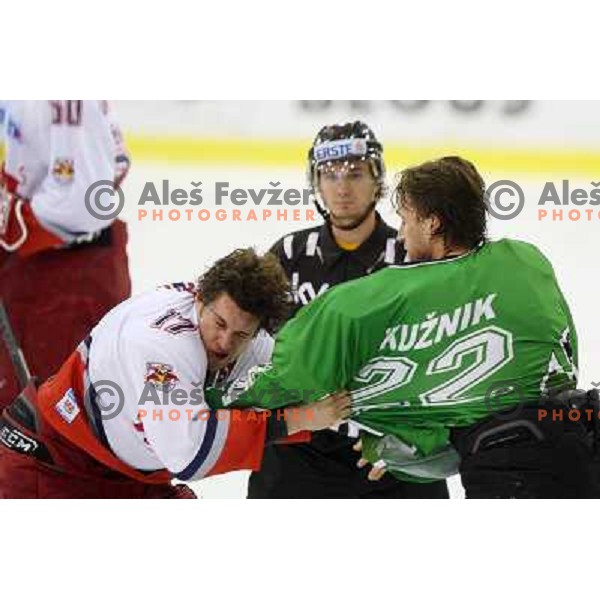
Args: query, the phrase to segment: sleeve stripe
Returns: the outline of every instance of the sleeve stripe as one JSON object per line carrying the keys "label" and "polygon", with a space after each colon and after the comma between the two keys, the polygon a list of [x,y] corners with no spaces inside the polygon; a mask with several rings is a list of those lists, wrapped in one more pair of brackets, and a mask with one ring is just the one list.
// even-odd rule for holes
{"label": "sleeve stripe", "polygon": [[387,264],[394,264],[396,260],[396,238],[388,238],[386,244],[385,256],[384,261]]}
{"label": "sleeve stripe", "polygon": [[286,256],[289,261],[293,258],[293,248],[292,243],[293,245],[294,234],[290,234],[283,239],[283,249]]}
{"label": "sleeve stripe", "polygon": [[200,479],[211,468],[219,455],[226,438],[228,427],[228,421],[217,419],[216,412],[211,411],[208,419],[206,425],[205,433],[199,449],[196,455],[189,465],[182,471],[173,475],[180,480]]}
{"label": "sleeve stripe", "polygon": [[306,256],[314,256],[316,252],[319,238],[319,231],[310,233],[307,239],[306,246]]}

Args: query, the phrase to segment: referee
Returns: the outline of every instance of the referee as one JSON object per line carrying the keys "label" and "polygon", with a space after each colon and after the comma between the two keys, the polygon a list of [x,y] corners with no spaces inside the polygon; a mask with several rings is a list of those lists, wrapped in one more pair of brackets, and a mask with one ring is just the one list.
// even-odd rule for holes
{"label": "referee", "polygon": [[[384,191],[385,171],[382,147],[367,124],[357,121],[340,125],[325,126],[318,133],[309,152],[308,175],[312,189],[326,206],[316,205],[325,220],[323,225],[289,234],[275,243],[271,250],[279,259],[292,284],[295,312],[332,286],[373,273],[378,270],[403,261],[405,252],[397,240],[397,232],[385,223],[375,208]],[[377,481],[367,480],[367,468],[357,469],[359,454],[352,449],[358,433],[345,424],[336,431],[328,430],[313,433],[310,443],[266,447],[261,471],[251,473],[247,498],[449,498],[445,481],[430,483],[407,483],[388,475]]]}

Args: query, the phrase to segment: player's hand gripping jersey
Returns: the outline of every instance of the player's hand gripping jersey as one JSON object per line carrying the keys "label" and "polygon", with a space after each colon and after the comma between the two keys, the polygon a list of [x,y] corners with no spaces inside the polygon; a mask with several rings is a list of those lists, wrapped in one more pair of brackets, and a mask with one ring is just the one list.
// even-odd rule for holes
{"label": "player's hand gripping jersey", "polygon": [[[0,251],[17,252],[24,257],[49,248],[55,248],[91,239],[115,220],[98,218],[83,201],[90,186],[100,181],[120,183],[130,165],[120,131],[111,116],[109,105],[106,101],[79,101],[10,101],[3,103],[4,125],[5,163],[0,174]],[[107,198],[101,196],[100,202],[107,205]],[[92,208],[103,217],[97,206]]]}
{"label": "player's hand gripping jersey", "polygon": [[225,404],[274,408],[294,401],[313,401],[334,390],[349,389],[353,391],[353,420],[380,437],[362,436],[369,460],[382,459],[401,476],[435,479],[449,475],[457,465],[449,444],[450,427],[469,425],[502,408],[523,401],[536,401],[547,388],[575,387],[577,368],[576,335],[570,313],[549,261],[532,245],[515,241],[503,240],[487,243],[464,256],[431,262],[389,267],[373,275],[334,288],[301,310],[277,335],[271,367],[251,374],[249,389],[246,382],[239,382],[224,399]]}

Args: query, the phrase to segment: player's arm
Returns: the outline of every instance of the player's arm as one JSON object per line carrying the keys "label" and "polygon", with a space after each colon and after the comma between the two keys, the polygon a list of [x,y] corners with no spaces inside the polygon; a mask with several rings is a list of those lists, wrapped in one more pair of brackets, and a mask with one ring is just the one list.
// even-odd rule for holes
{"label": "player's arm", "polygon": [[532,245],[521,243],[521,248],[525,248],[534,253],[536,257],[549,272],[552,278],[552,283],[556,290],[558,297],[558,302],[567,322],[568,330],[560,341],[566,356],[571,364],[573,378],[576,382],[579,364],[578,351],[578,341],[577,332],[570,308],[562,290],[560,286],[553,266],[549,259],[536,247]]}
{"label": "player's arm", "polygon": [[[98,218],[86,205],[85,198],[89,188],[98,181],[114,182],[116,173],[114,137],[102,103],[97,101],[55,101],[28,103],[23,118],[38,123],[48,131],[49,139],[48,171],[31,199],[20,198],[18,191],[19,181],[4,173],[4,190],[0,199],[0,245],[4,250],[28,256],[49,248],[61,247],[109,226],[113,219]],[[18,154],[28,152],[22,141],[11,142],[10,156],[11,163],[19,163]],[[108,201],[105,193],[104,204]]]}
{"label": "player's arm", "polygon": [[[162,464],[176,478],[185,481],[200,479],[215,474],[242,469],[258,469],[262,460],[263,450],[269,434],[274,436],[288,434],[283,422],[281,429],[268,431],[267,419],[249,414],[253,411],[239,411],[235,414],[230,410],[211,410],[204,399],[203,381],[194,381],[194,371],[190,371],[182,360],[152,351],[137,366],[138,377],[142,383],[137,385],[138,397],[149,398],[157,393],[162,401],[161,411],[151,402],[143,402],[138,413],[147,442]],[[167,403],[163,400],[166,388]],[[164,384],[167,378],[173,384]]]}
{"label": "player's arm", "polygon": [[554,269],[551,263],[548,259],[539,249],[535,248],[537,254],[545,264],[553,277],[553,283],[555,287],[560,307],[562,310],[567,323],[568,331],[563,333],[560,343],[567,358],[571,366],[571,375],[576,384],[579,366],[578,343],[577,331],[575,325],[569,305],[560,286]]}
{"label": "player's arm", "polygon": [[567,319],[569,330],[569,337],[568,341],[570,346],[570,352],[571,356],[569,357],[574,367],[575,374],[578,373],[579,365],[578,340],[576,328],[569,306],[561,290],[559,289],[560,297],[561,295],[562,306]]}
{"label": "player's arm", "polygon": [[211,410],[206,405],[190,413],[198,416],[181,427],[177,427],[179,440],[176,449],[172,445],[174,432],[166,429],[173,429],[173,425],[153,422],[150,416],[144,416],[144,423],[148,438],[154,450],[174,477],[184,481],[194,480],[242,469],[259,470],[266,444],[290,441],[306,441],[305,432],[326,428],[348,416],[350,408],[349,399],[339,396],[331,396],[319,403],[318,408],[297,407],[287,415],[249,409],[225,409]]}
{"label": "player's arm", "polygon": [[[181,358],[158,352],[154,349],[149,352],[142,349],[143,358],[136,360],[136,365],[132,372],[137,373],[135,382],[131,382],[136,389],[136,398],[144,398],[138,414],[148,443],[165,468],[177,478],[185,481],[199,479],[212,475],[243,469],[257,470],[261,464],[265,445],[282,440],[303,431],[327,427],[347,416],[349,409],[349,398],[330,397],[316,409],[297,409],[290,416],[250,409],[211,409],[205,401],[202,382],[192,380],[197,377],[197,370]],[[150,400],[157,394],[162,400],[166,380],[173,382],[167,394],[167,404],[162,405],[162,416],[158,419],[155,403]]]}
{"label": "player's arm", "polygon": [[127,175],[131,166],[131,157],[125,142],[121,129],[111,105],[106,101],[102,101],[101,107],[103,113],[105,113],[108,121],[111,134],[113,147],[112,151],[114,159],[114,181],[116,186],[120,186]]}
{"label": "player's arm", "polygon": [[299,403],[313,402],[330,393],[348,388],[358,367],[356,325],[339,310],[341,297],[338,288],[316,299],[303,309],[281,329],[276,338],[271,365],[249,375],[247,380],[232,388],[225,402],[231,402],[237,405],[273,408]]}

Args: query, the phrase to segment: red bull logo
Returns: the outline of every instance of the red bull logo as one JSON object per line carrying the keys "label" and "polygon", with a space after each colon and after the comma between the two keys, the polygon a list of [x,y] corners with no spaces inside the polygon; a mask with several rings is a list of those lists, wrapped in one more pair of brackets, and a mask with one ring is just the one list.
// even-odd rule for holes
{"label": "red bull logo", "polygon": [[179,379],[171,365],[163,363],[146,363],[147,370],[144,379],[145,383],[150,383],[158,390],[162,392],[169,392],[174,389],[179,380]]}

